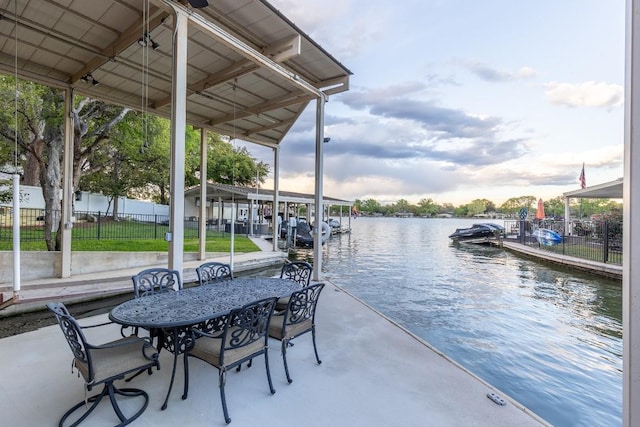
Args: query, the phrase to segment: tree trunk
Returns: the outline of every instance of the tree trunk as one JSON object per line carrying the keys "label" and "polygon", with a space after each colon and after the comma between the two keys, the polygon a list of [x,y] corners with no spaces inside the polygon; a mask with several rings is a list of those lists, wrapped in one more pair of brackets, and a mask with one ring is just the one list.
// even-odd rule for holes
{"label": "tree trunk", "polygon": [[23,173],[22,182],[23,185],[36,186],[40,186],[40,170],[41,166],[39,160],[42,156],[45,145],[44,141],[41,138],[32,143],[31,150],[26,152],[26,159]]}
{"label": "tree trunk", "polygon": [[61,215],[61,190],[60,186],[61,178],[61,168],[60,157],[62,153],[61,142],[59,138],[52,138],[48,144],[46,144],[48,162],[44,165],[40,165],[40,181],[45,203],[45,207],[44,238],[49,251],[59,250],[60,244],[60,233],[56,233],[55,242],[53,235],[53,228],[55,223],[59,232],[62,220]]}

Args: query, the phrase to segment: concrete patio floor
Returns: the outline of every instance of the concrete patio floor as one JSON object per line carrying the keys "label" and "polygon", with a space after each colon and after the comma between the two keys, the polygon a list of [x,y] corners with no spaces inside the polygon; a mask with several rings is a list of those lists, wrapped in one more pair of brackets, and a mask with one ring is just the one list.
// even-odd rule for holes
{"label": "concrete patio floor", "polygon": [[[262,357],[254,361],[253,367],[228,374],[226,388],[228,406],[233,426],[400,426],[539,426],[548,424],[510,398],[479,379],[445,357],[414,336],[333,284],[328,282],[320,298],[317,316],[318,348],[322,364],[316,365],[310,334],[299,337],[287,353],[293,384],[286,383],[279,341],[270,341],[269,358],[276,394],[269,393]],[[83,382],[71,369],[72,356],[58,325],[0,340],[0,363],[2,374],[0,385],[1,425],[6,426],[54,426],[67,409],[85,398]],[[168,387],[173,357],[165,350],[161,352],[161,371],[141,375],[123,387],[143,388],[150,396],[149,406],[133,426],[225,426],[218,388],[218,374],[216,369],[196,359],[190,359],[190,392],[187,400],[182,401],[183,371],[180,357],[175,384],[166,411],[159,409]],[[83,425],[92,426],[114,425],[118,420],[105,400],[101,406]],[[119,327],[115,325],[92,331],[88,336],[91,342],[102,343],[119,337]],[[507,401],[506,406],[499,406],[486,397],[488,393],[495,393]],[[80,320],[84,325],[108,320],[106,314]]]}

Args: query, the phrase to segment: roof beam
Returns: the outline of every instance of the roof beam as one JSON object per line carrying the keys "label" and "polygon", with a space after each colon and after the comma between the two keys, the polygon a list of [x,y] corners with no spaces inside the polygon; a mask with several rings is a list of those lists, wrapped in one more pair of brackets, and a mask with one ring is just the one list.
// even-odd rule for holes
{"label": "roof beam", "polygon": [[[109,61],[114,59],[121,53],[135,43],[142,35],[142,30],[146,23],[138,21],[123,32],[119,36],[114,42],[105,48],[94,58],[85,64],[85,66],[78,71],[72,76],[71,83],[73,84],[79,80],[82,76],[92,72]],[[151,31],[164,23],[170,14],[154,6],[150,11],[151,17],[148,24],[149,31]]]}
{"label": "roof beam", "polygon": [[[241,60],[233,63],[221,70],[189,85],[187,90],[189,95],[202,92],[208,89],[216,86],[244,75],[252,73],[260,68],[259,65],[245,58]],[[265,55],[269,56],[276,62],[280,62],[291,58],[300,54],[301,50],[301,37],[298,35],[278,41],[262,50]],[[171,103],[171,96],[154,102],[154,108],[159,108]]]}
{"label": "roof beam", "polygon": [[247,108],[245,108],[241,111],[234,114],[227,115],[209,122],[209,125],[215,126],[232,120],[244,118],[277,109],[305,102],[315,98],[309,95],[304,95],[299,93],[296,95],[289,95],[285,97],[278,98]]}
{"label": "roof beam", "polygon": [[[259,66],[269,70],[282,77],[290,83],[317,98],[325,98],[325,94],[296,74],[283,67],[242,41],[225,31],[220,27],[209,21],[203,17],[186,9],[189,14],[189,22],[197,27],[204,32],[209,34],[214,38],[232,49]],[[167,6],[175,9],[184,7],[177,4],[170,0],[158,0]]]}
{"label": "roof beam", "polygon": [[323,81],[316,85],[321,90],[327,95],[344,92],[349,90],[349,76],[342,76],[340,77]]}

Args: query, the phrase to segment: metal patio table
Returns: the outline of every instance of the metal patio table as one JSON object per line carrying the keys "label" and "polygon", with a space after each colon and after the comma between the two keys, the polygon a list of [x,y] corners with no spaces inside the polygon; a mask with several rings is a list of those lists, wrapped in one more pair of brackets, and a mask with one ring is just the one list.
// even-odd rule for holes
{"label": "metal patio table", "polygon": [[301,288],[298,283],[287,279],[275,278],[239,278],[207,285],[188,288],[179,291],[155,294],[127,301],[113,308],[109,315],[110,320],[124,326],[154,329],[171,330],[170,335],[161,334],[162,346],[172,352],[174,356],[170,385],[162,409],[166,409],[174,381],[178,356],[186,351],[192,343],[191,327],[211,319],[218,318],[227,314],[233,309],[254,301],[270,297],[284,297]]}

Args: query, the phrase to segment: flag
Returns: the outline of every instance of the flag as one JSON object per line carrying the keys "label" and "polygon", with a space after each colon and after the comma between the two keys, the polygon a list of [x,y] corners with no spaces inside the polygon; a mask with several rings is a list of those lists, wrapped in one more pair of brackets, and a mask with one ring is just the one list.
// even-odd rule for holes
{"label": "flag", "polygon": [[580,184],[582,189],[586,188],[586,179],[585,177],[584,162],[582,168],[579,178]]}

